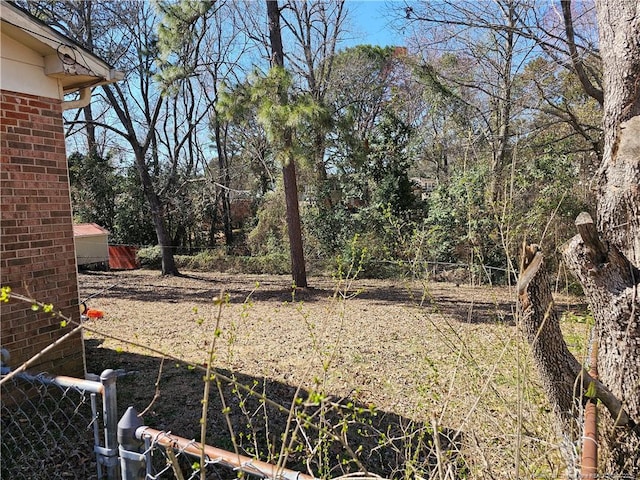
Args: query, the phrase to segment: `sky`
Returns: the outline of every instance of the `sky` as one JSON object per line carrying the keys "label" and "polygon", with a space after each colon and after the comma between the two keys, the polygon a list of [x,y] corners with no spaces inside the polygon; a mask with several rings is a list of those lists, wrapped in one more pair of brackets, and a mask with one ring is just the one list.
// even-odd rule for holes
{"label": "sky", "polygon": [[345,47],[358,44],[370,44],[384,46],[400,46],[404,43],[400,36],[396,33],[390,25],[390,17],[388,11],[390,2],[381,0],[351,0],[346,2],[347,7],[351,10],[351,18],[353,22],[353,30],[352,39],[344,42]]}

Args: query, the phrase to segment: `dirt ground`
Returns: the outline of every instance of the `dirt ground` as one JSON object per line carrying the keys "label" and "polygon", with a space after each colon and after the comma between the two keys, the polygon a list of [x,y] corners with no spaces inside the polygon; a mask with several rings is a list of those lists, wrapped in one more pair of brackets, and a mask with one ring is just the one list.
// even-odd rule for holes
{"label": "dirt ground", "polygon": [[[88,298],[89,307],[104,311],[104,319],[88,320],[85,345],[88,372],[99,373],[107,368],[122,369],[124,374],[118,381],[120,411],[131,405],[143,414],[145,424],[189,438],[199,438],[203,385],[203,369],[211,361],[224,380],[212,394],[207,442],[232,449],[234,441],[244,453],[275,459],[279,450],[278,439],[289,427],[286,413],[265,405],[264,397],[288,410],[298,397],[310,416],[334,429],[337,425],[369,425],[352,436],[353,427],[338,448],[344,450],[344,442],[367,446],[358,465],[335,459],[341,454],[322,453],[308,437],[295,465],[315,473],[343,473],[364,467],[381,475],[398,476],[433,462],[431,456],[420,456],[416,432],[440,429],[453,432],[452,444],[464,435],[465,459],[455,464],[473,478],[479,478],[488,471],[500,472],[499,478],[517,477],[516,467],[533,470],[543,468],[553,474],[555,455],[548,411],[516,326],[514,297],[508,288],[397,280],[339,280],[319,277],[308,280],[311,288],[293,291],[288,276],[245,275],[193,272],[180,277],[161,277],[157,271],[83,273],[79,276],[81,298]],[[564,327],[572,349],[582,353],[588,333],[586,324],[568,321]],[[557,301],[561,309],[579,311],[579,300],[561,295]],[[223,297],[220,306],[213,299]]]}

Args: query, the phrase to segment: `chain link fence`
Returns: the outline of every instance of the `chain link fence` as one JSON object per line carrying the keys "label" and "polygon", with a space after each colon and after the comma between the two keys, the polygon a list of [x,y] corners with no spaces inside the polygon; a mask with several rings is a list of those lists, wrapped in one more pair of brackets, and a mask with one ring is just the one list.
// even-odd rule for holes
{"label": "chain link fence", "polygon": [[4,380],[0,389],[0,430],[2,438],[1,447],[0,478],[15,480],[88,479],[117,478],[117,459],[114,447],[117,420],[115,416],[115,372],[108,370],[100,378],[100,382],[66,377],[52,377],[45,374],[35,375],[20,373]]}
{"label": "chain link fence", "polygon": [[[143,425],[135,410],[131,406],[121,418],[117,419],[116,379],[122,372],[107,370],[93,380],[21,373],[3,376],[0,391],[0,414],[1,449],[0,478],[15,480],[85,479],[136,480],[200,480],[203,469],[207,479],[229,480],[243,476],[283,480],[316,480],[312,476],[207,445]],[[634,476],[599,474],[595,471],[581,478],[629,480]]]}
{"label": "chain link fence", "polygon": [[205,473],[207,479],[233,479],[242,476],[240,472],[260,478],[284,480],[315,480],[314,477],[282,467],[207,445],[143,425],[134,408],[130,406],[118,423],[119,454],[121,461],[122,480],[186,479],[193,480],[201,478],[201,474]]}
{"label": "chain link fence", "polygon": [[[204,468],[207,479],[234,479],[242,472],[261,478],[311,480],[310,476],[206,445],[142,425],[135,411],[130,407],[121,419],[117,420],[116,379],[122,372],[107,370],[93,381],[61,376],[52,377],[45,374],[33,375],[25,373],[11,374],[7,368],[0,388],[1,432],[1,447],[0,478],[15,480],[96,479],[122,480],[199,479]],[[204,450],[204,463],[201,454]]]}

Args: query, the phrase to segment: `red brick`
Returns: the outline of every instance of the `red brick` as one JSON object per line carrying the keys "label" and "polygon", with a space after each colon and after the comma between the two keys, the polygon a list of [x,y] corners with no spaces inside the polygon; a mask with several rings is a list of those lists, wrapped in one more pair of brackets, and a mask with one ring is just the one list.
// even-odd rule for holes
{"label": "red brick", "polygon": [[50,108],[51,104],[43,101],[39,99],[33,99],[28,101],[28,105],[39,108]]}
{"label": "red brick", "polygon": [[[0,108],[4,106],[0,128],[2,147],[0,178],[2,182],[2,215],[0,219],[0,242],[3,252],[0,262],[0,282],[46,302],[51,302],[77,320],[78,297],[68,189],[68,176],[60,100],[36,96],[15,94],[3,90]],[[3,345],[10,350],[16,362],[24,361],[67,331],[59,328],[58,320],[44,314],[34,314],[28,307],[18,308],[4,306],[0,309]],[[39,365],[57,369],[62,366],[82,369],[80,335],[45,357]],[[12,330],[18,325],[31,335],[27,339],[19,339]]]}
{"label": "red brick", "polygon": [[32,145],[29,143],[17,141],[13,140],[15,141],[8,141],[7,143],[9,148],[14,148],[18,149],[27,150],[32,149]]}
{"label": "red brick", "polygon": [[32,114],[39,115],[41,114],[41,110],[37,108],[35,108],[25,104],[20,104],[17,106],[17,110],[21,112]]}
{"label": "red brick", "polygon": [[30,120],[30,116],[28,114],[19,112],[7,111],[9,112],[4,112],[3,118],[7,119],[24,120]]}

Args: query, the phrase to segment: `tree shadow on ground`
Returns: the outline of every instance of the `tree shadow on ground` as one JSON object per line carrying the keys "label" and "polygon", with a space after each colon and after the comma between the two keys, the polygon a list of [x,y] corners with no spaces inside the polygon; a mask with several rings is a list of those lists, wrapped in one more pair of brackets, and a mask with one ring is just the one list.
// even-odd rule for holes
{"label": "tree shadow on ground", "polygon": [[[334,398],[266,378],[261,378],[221,369],[220,384],[213,382],[208,411],[207,444],[230,451],[237,445],[239,453],[275,463],[282,454],[282,439],[286,438],[287,467],[319,477],[327,478],[365,470],[389,478],[422,476],[428,479],[438,466],[449,467],[460,475],[467,471],[461,449],[463,434],[436,425],[439,435],[434,443],[433,427],[389,412],[378,411],[372,406],[363,404],[356,398]],[[117,381],[119,418],[130,405],[140,412],[147,410],[142,419],[145,425],[189,439],[200,439],[204,370],[183,363],[140,354],[103,348],[100,340],[90,339],[85,341],[88,372],[98,374],[109,368],[125,372]],[[229,477],[219,474],[219,478],[237,478],[237,473],[229,471]],[[279,408],[265,402],[264,397],[283,407]],[[290,418],[288,411],[292,406],[296,414]],[[297,440],[289,444],[293,430]]]}
{"label": "tree shadow on ground", "polygon": [[285,275],[278,276],[242,275],[235,282],[231,276],[218,279],[196,273],[183,275],[181,278],[190,280],[188,286],[159,282],[155,277],[144,277],[134,284],[112,274],[101,272],[81,276],[80,281],[95,281],[103,288],[82,288],[91,295],[129,299],[133,301],[204,304],[223,291],[229,295],[230,303],[235,304],[243,303],[250,296],[253,302],[302,302],[310,304],[323,302],[335,295],[350,295],[359,300],[365,300],[373,305],[397,305],[423,308],[426,313],[447,315],[457,321],[468,323],[497,323],[509,325],[515,325],[515,301],[510,296],[506,287],[472,286],[441,282],[414,282],[402,280],[356,280],[346,287],[329,278],[311,278],[312,288],[292,289],[290,278]]}
{"label": "tree shadow on ground", "polygon": [[472,286],[455,285],[450,283],[430,282],[424,286],[392,285],[378,286],[374,284],[369,285],[365,283],[365,287],[358,293],[358,297],[374,303],[419,306],[427,313],[445,315],[457,321],[468,323],[497,323],[509,325],[515,325],[515,303],[507,297],[504,287]]}

